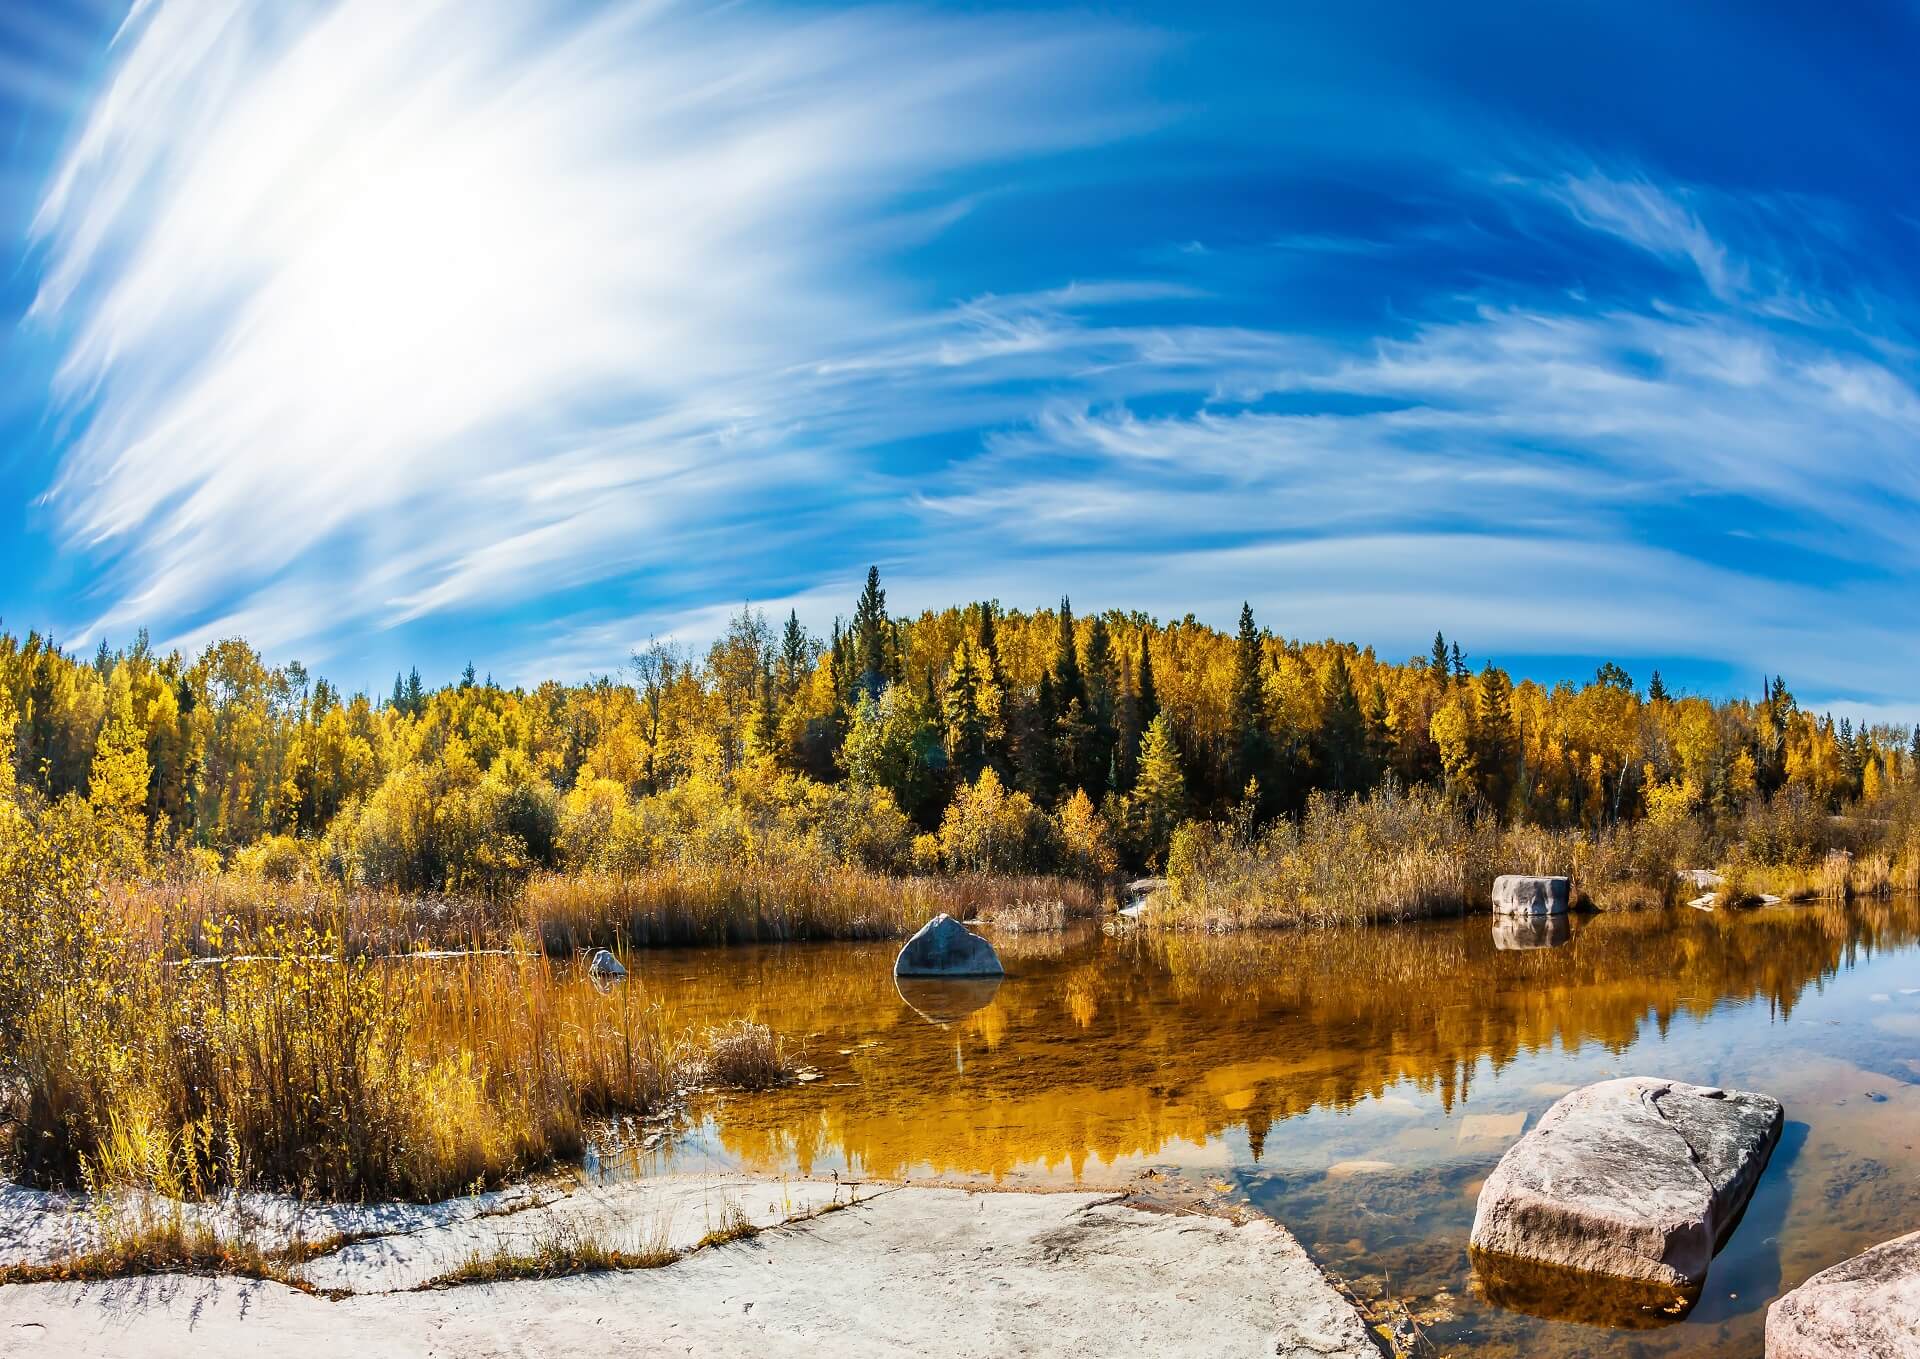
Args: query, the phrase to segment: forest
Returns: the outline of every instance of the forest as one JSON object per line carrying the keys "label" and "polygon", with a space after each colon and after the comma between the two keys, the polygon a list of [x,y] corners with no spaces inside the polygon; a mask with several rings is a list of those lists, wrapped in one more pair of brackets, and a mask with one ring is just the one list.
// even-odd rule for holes
{"label": "forest", "polygon": [[[1612,910],[1677,905],[1712,865],[1719,903],[1885,894],[1920,883],[1920,766],[1909,730],[1855,727],[1804,711],[1778,678],[1751,698],[1712,702],[1605,665],[1584,685],[1520,682],[1436,635],[1430,654],[1395,662],[1338,641],[1298,642],[1261,629],[1247,608],[1231,634],[1194,621],[978,604],[894,618],[875,571],[851,612],[821,636],[745,607],[703,654],[650,644],[620,676],[507,688],[468,671],[440,687],[408,672],[383,697],[346,693],[292,661],[275,666],[238,638],[189,657],[135,643],[80,658],[38,635],[0,637],[0,941],[0,1160],[38,1183],[155,1188],[173,1199],[255,1184],[320,1195],[440,1197],[578,1154],[600,1118],[665,1115],[694,1088],[791,1080],[796,1050],[756,1021],[747,995],[733,1024],[696,1031],[646,996],[604,995],[582,976],[585,949],[758,940],[901,937],[943,910],[994,931],[1051,930],[1111,913],[1130,874],[1162,869],[1170,885],[1138,929],[1173,931],[1360,924],[1484,909],[1497,872],[1569,872],[1581,904]],[[201,1256],[193,1242],[147,1236],[99,1269],[268,1267]]]}
{"label": "forest", "polygon": [[1915,781],[1920,731],[1837,722],[1800,708],[1783,679],[1758,680],[1755,696],[1721,701],[1670,693],[1655,670],[1644,685],[1610,662],[1584,684],[1517,682],[1491,661],[1472,669],[1460,645],[1436,635],[1430,655],[1394,661],[1340,641],[1293,641],[1262,628],[1244,607],[1237,632],[1119,612],[1076,618],[1069,603],[1028,613],[985,602],[895,618],[875,569],[850,613],[824,636],[744,606],[702,655],[654,642],[622,674],[507,689],[468,670],[443,687],[397,675],[390,695],[347,694],[295,661],[273,666],[241,638],[217,642],[196,656],[156,653],[146,639],[76,657],[41,635],[0,633],[0,716],[22,797],[83,798],[116,829],[123,862],[417,891],[500,894],[539,872],[626,874],[672,864],[709,867],[797,859],[890,874],[1057,874],[1089,881],[1163,867],[1183,824],[1237,827],[1242,838],[1378,788],[1427,796],[1475,822],[1596,836],[1646,821],[1725,827],[1784,798],[1813,830],[1766,856],[1782,861],[1823,852],[1817,816],[1880,803]]}

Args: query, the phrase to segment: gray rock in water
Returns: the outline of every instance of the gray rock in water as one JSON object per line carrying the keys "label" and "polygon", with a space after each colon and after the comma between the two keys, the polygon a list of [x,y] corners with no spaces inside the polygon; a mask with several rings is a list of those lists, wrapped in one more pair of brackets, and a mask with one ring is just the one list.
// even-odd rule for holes
{"label": "gray rock in water", "polygon": [[603,979],[620,979],[628,976],[627,970],[609,950],[603,948],[596,951],[590,960],[589,969],[592,976]]}
{"label": "gray rock in water", "polygon": [[1502,875],[1495,880],[1492,895],[1493,910],[1498,914],[1543,916],[1564,914],[1567,910],[1570,896],[1570,880],[1563,876]]}
{"label": "gray rock in water", "polygon": [[900,951],[893,970],[896,976],[935,976],[939,977],[1002,976],[1004,970],[991,944],[942,912],[910,938]]}
{"label": "gray rock in water", "polygon": [[1561,1275],[1558,1290],[1605,1289],[1607,1280],[1630,1286],[1619,1293],[1638,1310],[1680,1315],[1697,1299],[1712,1257],[1732,1228],[1764,1169],[1783,1124],[1783,1107],[1770,1096],[1629,1076],[1590,1085],[1561,1098],[1502,1159],[1481,1190],[1470,1240],[1476,1266],[1494,1297],[1520,1279],[1534,1295],[1550,1295],[1552,1275]]}
{"label": "gray rock in water", "polygon": [[1769,1306],[1766,1322],[1766,1359],[1920,1359],[1920,1231],[1878,1245],[1819,1273]]}

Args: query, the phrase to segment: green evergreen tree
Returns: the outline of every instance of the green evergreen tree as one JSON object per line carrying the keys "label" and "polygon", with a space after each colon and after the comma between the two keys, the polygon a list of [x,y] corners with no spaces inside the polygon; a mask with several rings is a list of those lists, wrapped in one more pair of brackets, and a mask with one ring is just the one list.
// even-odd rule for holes
{"label": "green evergreen tree", "polygon": [[1451,670],[1447,644],[1442,633],[1436,630],[1429,665],[1429,673],[1432,679],[1443,687],[1449,682]]}
{"label": "green evergreen tree", "polygon": [[1648,693],[1648,701],[1655,703],[1666,702],[1670,700],[1670,695],[1664,684],[1659,670],[1655,669],[1652,673],[1649,684]]}
{"label": "green evergreen tree", "polygon": [[878,568],[870,567],[865,587],[856,605],[852,628],[858,688],[876,699],[881,691],[895,676],[893,664],[895,638],[886,610],[885,591],[881,588]]}
{"label": "green evergreen tree", "polygon": [[800,688],[810,668],[813,657],[813,643],[798,619],[797,611],[791,611],[785,625],[780,646],[778,677],[778,699],[783,704],[790,701]]}
{"label": "green evergreen tree", "polygon": [[1162,862],[1173,832],[1186,813],[1187,793],[1179,748],[1167,715],[1158,714],[1142,736],[1137,783],[1127,803],[1146,862],[1156,865]]}
{"label": "green evergreen tree", "polygon": [[1473,728],[1475,747],[1475,765],[1479,775],[1482,795],[1495,810],[1504,813],[1513,792],[1517,743],[1511,708],[1512,686],[1507,675],[1489,662],[1482,670],[1480,700]]}
{"label": "green evergreen tree", "polygon": [[1229,787],[1243,787],[1249,779],[1268,783],[1269,738],[1264,722],[1262,643],[1249,603],[1243,603],[1237,635],[1234,674],[1228,716],[1228,734],[1233,744],[1229,774]]}
{"label": "green evergreen tree", "polygon": [[1344,656],[1336,651],[1323,685],[1322,719],[1315,750],[1323,787],[1349,794],[1363,791],[1372,784],[1374,776],[1369,749],[1367,723]]}

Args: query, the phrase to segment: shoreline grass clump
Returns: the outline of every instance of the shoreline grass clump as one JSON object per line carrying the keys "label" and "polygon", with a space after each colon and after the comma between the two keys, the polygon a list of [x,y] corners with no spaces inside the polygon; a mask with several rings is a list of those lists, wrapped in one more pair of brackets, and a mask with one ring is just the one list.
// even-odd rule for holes
{"label": "shoreline grass clump", "polygon": [[701,1070],[709,1083],[739,1090],[754,1091],[770,1089],[790,1082],[799,1071],[799,1063],[768,1026],[741,1018],[728,1025],[708,1030]]}

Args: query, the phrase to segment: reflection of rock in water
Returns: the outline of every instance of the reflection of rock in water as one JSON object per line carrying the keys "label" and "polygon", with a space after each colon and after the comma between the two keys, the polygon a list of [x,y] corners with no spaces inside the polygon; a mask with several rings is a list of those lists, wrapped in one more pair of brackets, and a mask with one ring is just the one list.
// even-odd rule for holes
{"label": "reflection of rock in water", "polygon": [[1492,1305],[1544,1318],[1617,1328],[1646,1329],[1669,1325],[1685,1317],[1699,1297],[1699,1289],[1680,1289],[1672,1285],[1592,1274],[1469,1247],[1477,1288]]}
{"label": "reflection of rock in water", "polygon": [[1496,948],[1502,950],[1519,950],[1555,948],[1571,940],[1571,925],[1566,915],[1534,916],[1494,916],[1493,935]]}
{"label": "reflection of rock in water", "polygon": [[948,979],[896,977],[896,986],[903,1001],[925,1020],[942,1025],[952,1023],[983,1008],[992,1001],[1001,984],[1000,977]]}

